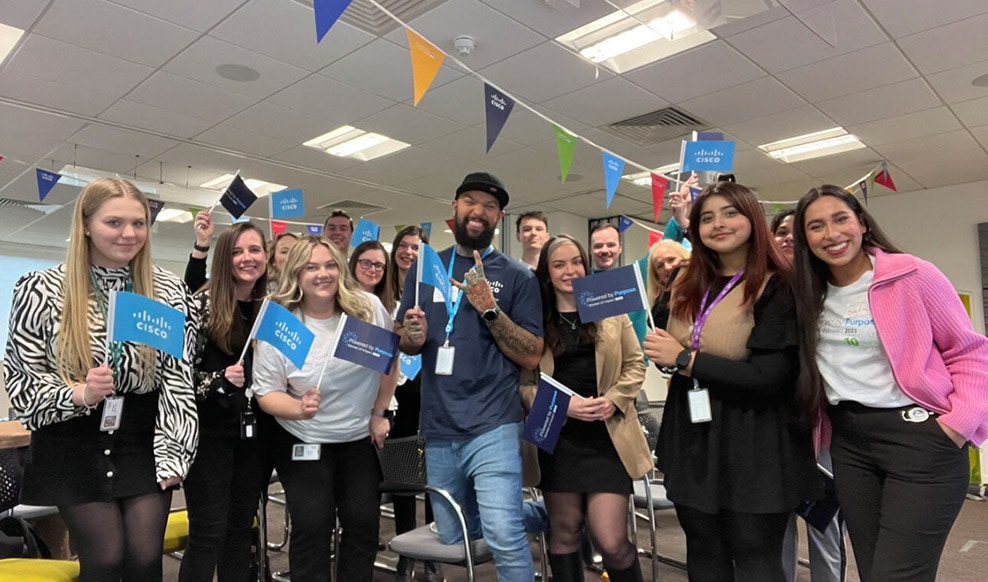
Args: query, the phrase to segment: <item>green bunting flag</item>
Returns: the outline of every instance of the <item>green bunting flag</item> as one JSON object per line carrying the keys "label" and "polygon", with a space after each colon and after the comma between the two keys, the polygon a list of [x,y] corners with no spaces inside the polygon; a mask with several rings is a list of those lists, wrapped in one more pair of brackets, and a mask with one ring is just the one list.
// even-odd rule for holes
{"label": "green bunting flag", "polygon": [[577,138],[558,126],[554,125],[553,126],[560,163],[560,178],[562,182],[565,182],[574,155]]}

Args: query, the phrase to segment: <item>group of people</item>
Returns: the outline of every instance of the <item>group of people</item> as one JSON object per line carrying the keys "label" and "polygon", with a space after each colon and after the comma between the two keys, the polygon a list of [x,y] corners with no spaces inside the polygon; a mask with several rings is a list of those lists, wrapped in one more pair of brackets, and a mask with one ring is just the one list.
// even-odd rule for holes
{"label": "group of people", "polygon": [[[954,288],[934,266],[895,248],[855,197],[834,186],[815,187],[771,227],[751,190],[728,179],[707,185],[693,201],[687,187],[673,195],[675,230],[691,242],[692,252],[668,237],[651,247],[644,263],[651,311],[583,322],[573,292],[573,280],[618,266],[622,255],[619,230],[607,223],[592,230],[587,251],[577,237],[550,234],[544,214],[522,214],[516,225],[524,253],[517,261],[491,245],[510,195],[497,177],[480,171],[466,176],[451,201],[455,245],[438,253],[453,287],[451,302],[416,280],[415,263],[428,235],[416,226],[399,231],[390,250],[374,241],[349,249],[352,221],[342,212],[328,218],[323,237],[281,235],[269,245],[263,231],[248,223],[235,224],[218,235],[209,278],[205,275],[214,230],[209,213],[199,213],[185,281],[151,265],[147,201],[124,179],[98,179],[86,187],[77,201],[66,263],[24,276],[15,287],[4,373],[14,415],[34,431],[22,500],[59,507],[78,551],[82,580],[161,580],[161,538],[174,488],[184,485],[191,534],[179,577],[184,581],[248,578],[254,511],[275,467],[293,519],[289,555],[293,580],[329,580],[330,537],[339,517],[338,580],[371,580],[377,548],[381,475],[375,452],[390,436],[423,435],[429,482],[451,493],[468,516],[469,535],[486,539],[501,581],[532,581],[535,569],[523,518],[521,431],[542,372],[574,391],[556,450],[538,453],[539,480],[549,518],[549,563],[557,582],[583,581],[582,537],[589,533],[612,582],[642,582],[636,547],[627,537],[627,501],[633,482],[658,466],[686,537],[689,580],[785,582],[783,543],[795,509],[827,497],[819,466],[832,473],[837,537],[846,524],[862,581],[933,581],[941,551],[968,487],[967,445],[988,439],[988,339],[974,332]],[[107,294],[122,289],[156,298],[186,313],[186,341],[181,359],[136,344],[106,341]],[[397,331],[402,352],[423,359],[417,378],[404,378],[395,365],[386,375],[329,357],[342,314]],[[247,337],[265,297],[291,310],[316,336],[301,368],[268,344],[248,345]],[[658,444],[650,451],[635,410],[648,364],[671,375]],[[463,542],[452,508],[439,500],[431,508],[442,543]],[[396,532],[415,527],[415,500],[395,500]],[[397,579],[411,580],[410,563],[401,562]],[[427,565],[426,580],[442,579],[435,566]]]}

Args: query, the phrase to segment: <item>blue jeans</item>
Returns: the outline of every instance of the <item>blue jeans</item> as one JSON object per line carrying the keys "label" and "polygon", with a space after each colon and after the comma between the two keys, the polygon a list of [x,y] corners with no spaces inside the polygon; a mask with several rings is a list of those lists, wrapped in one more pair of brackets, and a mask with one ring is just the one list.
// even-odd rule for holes
{"label": "blue jeans", "polygon": [[[447,490],[462,508],[466,516],[471,538],[475,539],[483,536],[493,554],[499,582],[532,582],[534,578],[534,566],[522,517],[521,461],[520,446],[521,422],[500,426],[479,436],[467,439],[450,439],[428,438],[426,442],[426,461],[429,484]],[[455,514],[448,504],[440,498],[433,496],[432,503],[441,542],[445,544],[462,543],[462,534]]]}

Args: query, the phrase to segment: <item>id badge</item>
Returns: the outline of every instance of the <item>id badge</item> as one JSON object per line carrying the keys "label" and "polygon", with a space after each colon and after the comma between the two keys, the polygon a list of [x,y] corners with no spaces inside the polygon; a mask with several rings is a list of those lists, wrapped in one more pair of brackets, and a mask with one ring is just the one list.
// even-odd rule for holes
{"label": "id badge", "polygon": [[115,431],[120,428],[123,403],[124,400],[122,396],[111,396],[104,399],[104,405],[99,429],[103,432]]}
{"label": "id badge", "polygon": [[321,447],[319,444],[296,444],[292,446],[292,461],[316,461],[320,459]]}
{"label": "id badge", "polygon": [[700,423],[712,421],[712,416],[708,389],[700,387],[698,381],[694,379],[694,389],[687,391],[690,416],[691,423]]}
{"label": "id badge", "polygon": [[443,345],[438,349],[437,354],[436,367],[435,371],[436,375],[452,375],[455,355],[455,346]]}
{"label": "id badge", "polygon": [[240,414],[240,435],[243,440],[256,438],[257,429],[257,419],[252,410],[248,408]]}

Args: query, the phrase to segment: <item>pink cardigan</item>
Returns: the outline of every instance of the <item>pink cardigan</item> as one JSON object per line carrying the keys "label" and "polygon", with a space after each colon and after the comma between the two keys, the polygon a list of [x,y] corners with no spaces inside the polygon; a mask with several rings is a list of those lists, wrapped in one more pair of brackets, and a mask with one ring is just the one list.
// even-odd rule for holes
{"label": "pink cardigan", "polygon": [[[907,254],[888,254],[876,249],[867,249],[874,257],[874,280],[868,292],[869,302],[880,341],[888,357],[896,381],[905,394],[922,406],[940,414],[940,421],[979,447],[988,437],[988,338],[975,332],[956,291],[947,278],[931,263]],[[817,444],[827,446],[830,440],[830,421],[823,415],[817,436]]]}

